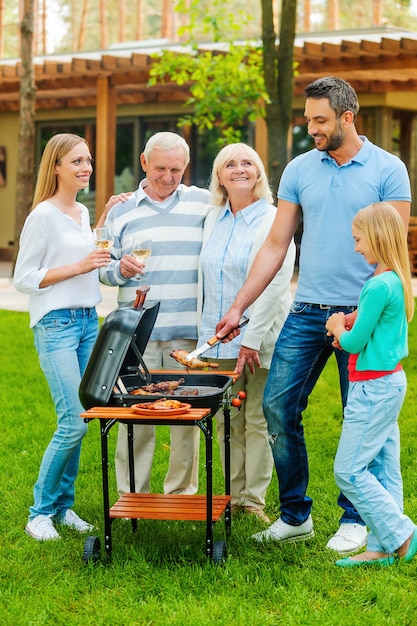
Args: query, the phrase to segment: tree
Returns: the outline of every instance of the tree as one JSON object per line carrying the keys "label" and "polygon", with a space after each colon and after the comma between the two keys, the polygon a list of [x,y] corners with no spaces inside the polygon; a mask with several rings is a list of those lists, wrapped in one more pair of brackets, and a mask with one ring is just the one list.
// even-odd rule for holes
{"label": "tree", "polygon": [[[180,36],[188,31],[189,37],[184,52],[176,52],[165,50],[155,56],[156,61],[151,68],[149,84],[170,81],[180,86],[188,85],[191,95],[184,105],[192,108],[192,113],[184,115],[179,121],[179,126],[190,126],[194,124],[200,130],[211,129],[216,125],[221,131],[220,145],[234,141],[240,141],[241,135],[239,127],[264,115],[263,101],[268,99],[262,73],[262,53],[260,49],[248,44],[233,44],[233,36],[240,27],[237,23],[235,14],[226,12],[222,0],[215,0],[209,9],[203,10],[199,0],[193,0],[188,8],[183,1],[179,3],[177,8],[182,14],[187,13],[190,18],[187,26],[179,29]],[[198,29],[203,32],[210,32],[215,43],[223,42],[220,47],[204,51],[199,49],[195,34]],[[237,19],[245,20],[245,16],[237,14]]]}
{"label": "tree", "polygon": [[17,254],[17,244],[24,221],[31,208],[34,189],[34,174],[35,116],[35,86],[33,66],[33,53],[34,7],[35,0],[23,0],[23,13],[21,23],[21,54],[22,70],[20,88],[20,117],[18,147],[18,162],[16,192],[15,225],[15,240],[14,259]]}
{"label": "tree", "polygon": [[276,34],[274,29],[272,0],[261,0],[262,8],[263,71],[268,99],[266,103],[266,120],[268,131],[268,170],[271,186],[274,193],[277,189],[280,177],[289,157],[288,150],[288,138],[291,124],[294,66],[293,55],[296,26],[297,0],[282,0],[280,26],[279,49],[276,45]]}
{"label": "tree", "polygon": [[[84,49],[85,47],[86,29],[88,12],[89,10],[89,0],[83,0],[82,7],[80,24],[79,27],[78,38],[75,38],[76,28],[74,23],[72,27],[74,45],[75,44],[74,50],[79,51]],[[75,10],[70,14],[74,22]]]}
{"label": "tree", "polygon": [[[282,172],[288,160],[288,137],[291,123],[294,63],[293,56],[297,11],[297,0],[282,0],[281,13],[280,42],[277,49],[273,10],[273,0],[262,0],[262,50],[249,43],[242,46],[233,43],[233,37],[241,26],[237,24],[235,16],[224,11],[224,5],[214,1],[213,10],[202,13],[201,2],[194,0],[189,8],[180,2],[177,10],[189,14],[190,50],[180,53],[165,51],[158,56],[158,62],[152,66],[150,84],[168,79],[179,85],[190,83],[191,96],[185,104],[193,107],[193,112],[180,118],[179,126],[195,124],[199,129],[210,129],[216,124],[222,128],[221,142],[226,143],[240,139],[239,126],[265,115],[268,131],[268,172],[272,188],[275,192]],[[205,27],[214,31],[213,42],[230,41],[224,54],[212,51],[200,52],[194,35],[197,25],[200,29]]]}

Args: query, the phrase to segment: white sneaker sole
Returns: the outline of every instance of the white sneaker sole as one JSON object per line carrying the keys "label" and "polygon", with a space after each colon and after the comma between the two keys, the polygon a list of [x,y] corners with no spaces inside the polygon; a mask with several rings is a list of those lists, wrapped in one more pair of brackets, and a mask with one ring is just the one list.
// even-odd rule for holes
{"label": "white sneaker sole", "polygon": [[256,535],[252,535],[252,539],[261,543],[267,543],[271,542],[283,544],[282,543],[296,542],[305,540],[311,538],[315,536],[314,529],[308,533],[302,533],[304,534],[283,538],[279,538],[271,536],[267,537],[257,537]]}
{"label": "white sneaker sole", "polygon": [[352,555],[356,553],[360,550],[367,545],[367,536],[366,539],[358,546],[357,547],[344,550],[341,550],[327,544],[326,548],[335,552],[338,554],[343,555]]}
{"label": "white sneaker sole", "polygon": [[25,533],[29,536],[38,541],[52,541],[60,539],[60,535],[49,537],[45,537],[34,535],[26,526],[25,529]]}
{"label": "white sneaker sole", "polygon": [[85,533],[90,532],[94,530],[94,526],[92,525],[87,526],[89,527],[84,527],[80,528],[74,525],[62,523],[59,523],[59,526],[73,530],[78,532],[82,534]]}

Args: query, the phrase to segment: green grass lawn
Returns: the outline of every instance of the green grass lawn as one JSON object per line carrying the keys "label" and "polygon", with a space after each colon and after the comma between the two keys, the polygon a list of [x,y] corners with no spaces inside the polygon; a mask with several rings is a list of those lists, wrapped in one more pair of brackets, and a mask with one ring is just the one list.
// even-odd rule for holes
{"label": "green grass lawn", "polygon": [[[417,624],[417,561],[382,569],[343,570],[334,566],[335,555],[324,548],[328,539],[338,526],[337,490],[332,475],[332,464],[341,425],[341,413],[335,364],[331,359],[312,396],[304,420],[310,463],[309,495],[313,498],[314,539],[294,544],[258,546],[250,540],[250,535],[263,527],[261,522],[241,516],[234,520],[228,544],[229,557],[223,566],[210,564],[205,557],[205,524],[195,522],[139,521],[137,534],[133,535],[129,521],[116,520],[112,525],[113,549],[111,562],[85,566],[82,560],[84,537],[68,529],[61,529],[62,540],[54,542],[37,543],[23,532],[41,457],[55,427],[55,415],[46,383],[39,368],[26,313],[0,311],[0,414],[3,425],[0,460],[0,624],[15,626],[74,625],[167,625],[189,626],[234,624],[238,626],[284,626],[413,625]],[[408,375],[409,389],[401,419],[405,512],[417,521],[417,467],[416,372],[417,318],[410,327],[410,355],[404,364]],[[75,511],[97,526],[96,534],[103,544],[103,513],[99,423],[92,422],[84,442],[77,486]],[[161,491],[169,454],[169,428],[159,427],[152,488],[156,493]],[[275,473],[268,492],[266,513],[274,520],[278,514],[276,477]],[[114,477],[114,452],[116,427],[109,436],[111,497],[116,500]],[[214,464],[215,493],[223,493],[223,488],[217,445],[215,441]],[[224,539],[224,525],[221,519],[214,527],[215,539]],[[204,444],[201,448],[201,492],[204,492]]]}

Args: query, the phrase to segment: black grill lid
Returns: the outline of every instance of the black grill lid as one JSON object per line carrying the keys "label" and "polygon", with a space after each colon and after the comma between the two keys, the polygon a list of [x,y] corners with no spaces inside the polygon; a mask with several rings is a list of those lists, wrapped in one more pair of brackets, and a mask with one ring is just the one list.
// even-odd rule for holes
{"label": "black grill lid", "polygon": [[143,384],[149,384],[151,377],[142,357],[156,320],[160,305],[159,301],[149,308],[137,307],[137,299],[135,302],[112,311],[103,322],[85,372],[80,384],[79,395],[83,407],[87,410],[94,406],[104,406],[108,404],[118,379],[122,375],[135,373],[143,380]]}

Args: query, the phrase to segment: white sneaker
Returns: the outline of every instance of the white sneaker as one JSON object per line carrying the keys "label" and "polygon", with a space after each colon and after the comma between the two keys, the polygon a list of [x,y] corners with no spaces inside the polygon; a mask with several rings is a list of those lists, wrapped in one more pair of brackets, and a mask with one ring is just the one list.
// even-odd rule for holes
{"label": "white sneaker", "polygon": [[313,525],[311,516],[310,514],[306,521],[302,525],[295,526],[287,524],[280,518],[265,530],[252,535],[252,539],[260,542],[273,541],[281,543],[299,541],[314,537]]}
{"label": "white sneaker", "polygon": [[368,534],[367,529],[365,526],[355,523],[342,523],[336,533],[331,537],[326,546],[326,548],[331,549],[341,554],[352,554],[356,552],[366,545]]}
{"label": "white sneaker", "polygon": [[93,530],[94,526],[81,519],[72,509],[68,509],[63,517],[59,521],[60,525],[69,527],[78,531],[82,533],[87,532]]}
{"label": "white sneaker", "polygon": [[54,527],[52,521],[51,516],[37,515],[33,520],[29,521],[25,528],[25,532],[33,538],[39,541],[51,540],[55,540],[60,538],[60,536]]}

